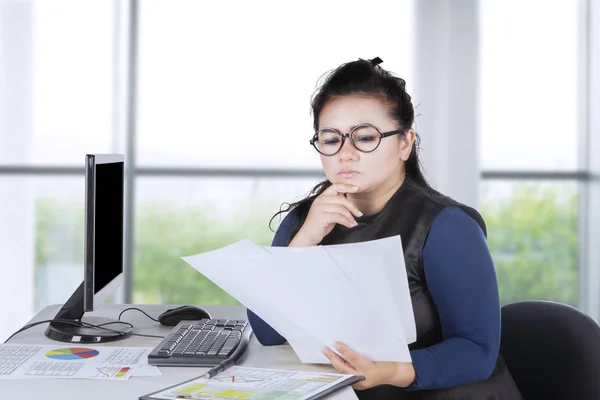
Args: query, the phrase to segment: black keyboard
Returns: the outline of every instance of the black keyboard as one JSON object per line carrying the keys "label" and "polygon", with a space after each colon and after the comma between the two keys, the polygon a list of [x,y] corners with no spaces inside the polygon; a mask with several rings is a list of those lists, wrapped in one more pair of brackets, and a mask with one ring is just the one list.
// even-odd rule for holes
{"label": "black keyboard", "polygon": [[148,364],[159,366],[189,366],[210,367],[215,366],[230,358],[237,359],[243,354],[247,347],[252,333],[252,329],[247,320],[205,319],[198,321],[181,321],[173,329],[148,356]]}

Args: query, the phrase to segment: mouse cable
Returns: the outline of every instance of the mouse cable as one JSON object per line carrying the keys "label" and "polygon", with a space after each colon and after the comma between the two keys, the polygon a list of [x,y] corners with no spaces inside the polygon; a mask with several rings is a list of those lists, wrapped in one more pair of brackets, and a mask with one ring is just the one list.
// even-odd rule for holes
{"label": "mouse cable", "polygon": [[[83,321],[79,321],[63,319],[49,319],[28,324],[24,326],[15,332],[4,341],[5,344],[16,335],[35,326],[45,323],[51,323],[55,322],[67,324],[82,327],[99,328],[108,331],[118,333],[122,336],[125,336],[132,331],[123,331],[111,329],[105,327],[106,325],[115,324],[115,323],[128,325],[133,331],[133,325],[127,322],[123,321],[114,321],[97,325],[93,324]],[[163,339],[163,336],[150,335],[131,333],[131,335],[148,337],[159,338]]]}
{"label": "mouse cable", "polygon": [[[114,324],[126,324],[130,326],[132,331],[134,329],[132,324],[128,322],[119,320],[100,324],[99,325],[87,324],[89,325],[96,328],[98,327],[102,328],[107,325]],[[165,339],[163,338],[166,338],[164,336],[152,335],[145,334],[131,333],[131,335],[136,336]],[[109,330],[110,331],[125,334],[129,333],[127,332],[120,331],[114,330]]]}
{"label": "mouse cable", "polygon": [[[118,333],[124,336],[129,332],[125,332],[111,329],[100,326],[106,324],[96,325],[92,324],[82,321],[62,319],[49,319],[28,324],[24,326],[12,334],[4,343],[6,343],[13,337],[19,333],[29,329],[35,326],[45,323],[51,323],[56,322],[81,327],[85,327],[98,328],[117,333]],[[120,323],[128,325],[133,329],[133,325],[129,323],[125,322],[118,322]]]}
{"label": "mouse cable", "polygon": [[160,322],[156,319],[151,316],[144,311],[138,308],[134,307],[130,307],[121,311],[121,312],[118,317],[118,320],[121,321],[121,318],[122,314],[129,310],[136,310],[142,313],[152,320],[156,322]]}

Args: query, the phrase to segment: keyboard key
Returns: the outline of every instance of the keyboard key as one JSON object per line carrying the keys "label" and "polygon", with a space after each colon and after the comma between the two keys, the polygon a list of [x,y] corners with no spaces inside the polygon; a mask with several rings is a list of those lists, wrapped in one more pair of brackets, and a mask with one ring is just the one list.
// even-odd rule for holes
{"label": "keyboard key", "polygon": [[222,336],[221,336],[211,344],[211,348],[216,347],[214,346],[219,346],[223,344],[227,338],[228,337]]}
{"label": "keyboard key", "polygon": [[234,350],[234,348],[226,347],[225,346],[219,351],[218,356],[221,357],[228,357]]}
{"label": "keyboard key", "polygon": [[211,350],[217,350],[217,351],[221,349],[221,348],[224,344],[226,339],[221,340],[217,341],[211,346]]}
{"label": "keyboard key", "polygon": [[200,346],[205,339],[206,336],[204,335],[194,339],[194,341],[192,343],[193,346]]}
{"label": "keyboard key", "polygon": [[239,339],[235,338],[228,338],[223,347],[223,350],[228,349],[232,349],[237,346],[237,345],[240,341]]}
{"label": "keyboard key", "polygon": [[175,343],[176,342],[169,341],[167,342],[163,345],[161,349],[168,349],[171,345]]}

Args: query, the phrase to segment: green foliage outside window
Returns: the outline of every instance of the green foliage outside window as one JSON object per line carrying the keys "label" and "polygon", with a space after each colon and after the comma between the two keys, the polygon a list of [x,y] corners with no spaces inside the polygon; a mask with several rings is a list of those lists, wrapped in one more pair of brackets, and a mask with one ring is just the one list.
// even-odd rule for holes
{"label": "green foliage outside window", "polygon": [[[547,299],[577,305],[578,293],[578,268],[577,197],[573,195],[565,197],[552,188],[544,189],[534,185],[522,187],[505,200],[483,203],[480,209],[488,226],[488,242],[496,267],[502,304],[527,299]],[[267,224],[277,206],[254,206],[252,211],[224,221],[211,206],[201,205],[195,208],[179,208],[162,204],[144,204],[136,209],[135,242],[134,303],[205,304],[237,304],[239,303],[179,258],[223,247],[241,239],[248,238],[261,245],[270,245],[273,235]],[[44,266],[48,260],[64,257],[65,249],[73,263],[82,261],[82,234],[74,234],[67,249],[57,244],[56,235],[65,231],[65,217],[71,214],[70,231],[83,233],[82,212],[73,213],[72,208],[41,198],[37,203],[36,266]],[[273,226],[275,230],[279,219],[274,219]]]}
{"label": "green foliage outside window", "polygon": [[542,190],[535,185],[523,185],[515,194],[505,201],[483,204],[481,210],[488,228],[488,244],[493,257],[498,279],[502,303],[533,299],[553,300],[577,306],[579,292],[578,287],[578,198],[574,195],[565,196],[554,186]]}

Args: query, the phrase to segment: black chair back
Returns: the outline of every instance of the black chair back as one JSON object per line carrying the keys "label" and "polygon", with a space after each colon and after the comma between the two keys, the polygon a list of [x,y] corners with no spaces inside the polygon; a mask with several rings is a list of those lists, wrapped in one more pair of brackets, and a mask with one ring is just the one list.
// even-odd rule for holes
{"label": "black chair back", "polygon": [[573,307],[564,304],[548,301],[523,301],[502,306],[502,328],[501,353],[513,378],[525,400],[533,399],[584,400],[600,399],[600,328],[593,319]]}

